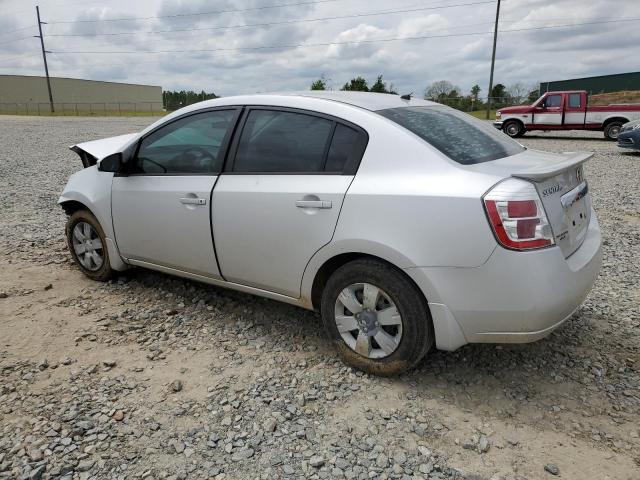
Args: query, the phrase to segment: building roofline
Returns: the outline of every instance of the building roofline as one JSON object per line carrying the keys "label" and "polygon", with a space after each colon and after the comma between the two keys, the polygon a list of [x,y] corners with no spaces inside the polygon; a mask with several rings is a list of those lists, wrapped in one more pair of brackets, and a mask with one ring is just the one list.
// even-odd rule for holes
{"label": "building roofline", "polygon": [[553,80],[541,81],[540,84],[545,84],[570,81],[586,80],[600,78],[616,76],[633,75],[640,75],[640,71],[635,72],[628,72],[608,74],[591,76],[574,78],[559,80]]}
{"label": "building roofline", "polygon": [[[51,80],[57,79],[66,80],[76,80],[88,82],[103,83],[123,85],[137,86],[154,87],[162,88],[162,86],[158,85],[141,84],[124,82],[107,81],[99,80],[95,80],[79,78],[65,77],[60,77],[50,76]],[[45,76],[37,75],[24,75],[4,74],[0,74],[0,77],[13,77],[34,78],[38,78],[45,79]]]}

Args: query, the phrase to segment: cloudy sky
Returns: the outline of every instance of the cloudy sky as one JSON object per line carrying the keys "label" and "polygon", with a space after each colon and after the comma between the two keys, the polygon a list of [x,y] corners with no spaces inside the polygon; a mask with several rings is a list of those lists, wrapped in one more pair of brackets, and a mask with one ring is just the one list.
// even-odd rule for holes
{"label": "cloudy sky", "polygon": [[[40,5],[44,33],[51,76],[57,76],[161,85],[165,89],[187,89],[212,91],[222,96],[243,93],[308,89],[312,81],[323,75],[335,90],[356,74],[364,76],[371,84],[379,73],[400,92],[421,94],[429,83],[446,78],[466,92],[476,83],[487,91],[496,0],[83,0],[0,0],[0,74],[42,75],[43,69],[35,17],[35,3]],[[640,0],[502,0],[495,79],[507,86],[519,81],[529,86],[541,81],[640,70]]]}

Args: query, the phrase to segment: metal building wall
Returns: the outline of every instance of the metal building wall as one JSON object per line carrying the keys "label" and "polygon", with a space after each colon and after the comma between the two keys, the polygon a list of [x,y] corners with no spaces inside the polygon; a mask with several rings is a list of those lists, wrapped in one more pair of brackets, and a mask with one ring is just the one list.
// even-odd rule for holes
{"label": "metal building wall", "polygon": [[[51,83],[54,102],[61,109],[65,109],[75,105],[76,109],[86,110],[93,109],[108,109],[127,108],[150,111],[162,111],[162,88],[157,86],[97,81],[55,77],[51,77]],[[49,102],[45,77],[35,76],[0,75],[0,106],[7,106],[13,104],[29,104],[33,106],[40,105],[48,106]]]}
{"label": "metal building wall", "polygon": [[631,90],[640,90],[640,72],[627,73],[599,76],[581,78],[557,81],[543,82],[540,85],[540,95],[548,91],[575,90],[586,90],[591,94],[606,93]]}

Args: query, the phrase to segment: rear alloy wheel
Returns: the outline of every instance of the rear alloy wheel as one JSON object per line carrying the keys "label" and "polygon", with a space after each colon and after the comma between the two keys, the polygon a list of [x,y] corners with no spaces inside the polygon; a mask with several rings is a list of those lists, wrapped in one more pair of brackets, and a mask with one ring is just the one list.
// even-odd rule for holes
{"label": "rear alloy wheel", "polygon": [[608,123],[604,129],[604,134],[605,138],[609,140],[616,141],[620,132],[621,126],[622,128],[623,123],[618,121],[615,121]]}
{"label": "rear alloy wheel", "polygon": [[343,360],[353,366],[368,373],[385,376],[396,375],[414,366],[423,357],[433,344],[434,338],[430,314],[421,293],[407,277],[389,265],[372,259],[363,259],[348,263],[336,270],[325,286],[322,299],[322,318],[326,330]]}
{"label": "rear alloy wheel", "polygon": [[503,131],[508,135],[513,138],[521,137],[525,132],[524,126],[520,122],[516,121],[507,121],[503,126]]}
{"label": "rear alloy wheel", "polygon": [[96,218],[88,210],[79,210],[72,214],[67,221],[66,232],[68,246],[74,260],[86,276],[95,280],[102,281],[107,281],[112,277],[113,273],[109,263],[109,259],[104,232]]}

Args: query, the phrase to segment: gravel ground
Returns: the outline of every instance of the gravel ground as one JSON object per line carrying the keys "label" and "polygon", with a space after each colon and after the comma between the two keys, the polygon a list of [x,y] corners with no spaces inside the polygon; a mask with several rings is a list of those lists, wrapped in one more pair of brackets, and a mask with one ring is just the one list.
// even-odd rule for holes
{"label": "gravel ground", "polygon": [[382,379],[358,373],[339,362],[326,344],[318,315],[279,303],[136,269],[108,284],[97,284],[83,277],[70,260],[63,237],[65,217],[55,202],[69,174],[80,168],[80,161],[65,147],[76,142],[140,130],[151,118],[37,118],[0,116],[0,410],[0,478],[40,479],[141,478],[191,479],[290,478],[519,480],[552,478],[637,480],[640,476],[640,193],[640,155],[621,152],[598,133],[569,132],[528,135],[521,140],[528,147],[556,152],[585,150],[597,152],[586,168],[604,238],[604,263],[600,278],[581,309],[564,326],[539,343],[512,346],[470,345],[452,353],[433,352],[415,370],[396,379]]}

